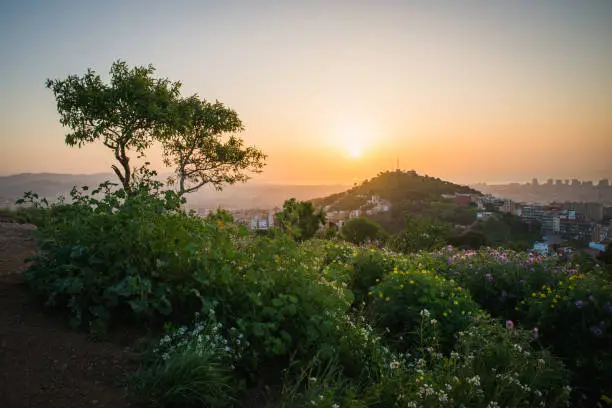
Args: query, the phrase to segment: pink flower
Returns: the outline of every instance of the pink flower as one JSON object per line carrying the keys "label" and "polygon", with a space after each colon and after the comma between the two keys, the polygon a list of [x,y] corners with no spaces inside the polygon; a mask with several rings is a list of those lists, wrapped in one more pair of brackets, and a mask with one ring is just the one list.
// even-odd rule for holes
{"label": "pink flower", "polygon": [[514,329],[514,324],[512,320],[507,320],[506,323],[506,328],[509,329]]}
{"label": "pink flower", "polygon": [[537,339],[538,339],[539,335],[539,330],[536,326],[534,329],[534,338]]}

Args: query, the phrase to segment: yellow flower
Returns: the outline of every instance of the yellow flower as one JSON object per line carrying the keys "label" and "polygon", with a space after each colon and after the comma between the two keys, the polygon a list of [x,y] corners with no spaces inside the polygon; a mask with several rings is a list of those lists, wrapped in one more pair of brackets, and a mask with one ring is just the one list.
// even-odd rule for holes
{"label": "yellow flower", "polygon": [[389,302],[390,301],[390,297],[386,297],[385,300],[385,301]]}
{"label": "yellow flower", "polygon": [[404,287],[404,284],[402,284],[398,287],[401,289],[405,288]]}
{"label": "yellow flower", "polygon": [[372,294],[371,290],[369,293],[368,291],[368,295],[372,295]]}
{"label": "yellow flower", "polygon": [[536,297],[536,293],[535,292],[531,294],[532,297]]}
{"label": "yellow flower", "polygon": [[381,293],[383,292],[379,293],[379,298],[382,298],[383,297],[383,293]]}
{"label": "yellow flower", "polygon": [[414,284],[414,280],[410,280],[409,282],[410,284]]}

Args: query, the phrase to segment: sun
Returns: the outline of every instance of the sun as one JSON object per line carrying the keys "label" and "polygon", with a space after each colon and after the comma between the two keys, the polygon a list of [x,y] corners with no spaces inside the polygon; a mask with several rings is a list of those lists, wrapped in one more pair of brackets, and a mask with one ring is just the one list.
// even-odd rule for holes
{"label": "sun", "polygon": [[338,126],[333,133],[332,143],[349,158],[354,160],[362,157],[366,153],[367,147],[371,142],[371,138],[373,133],[367,126],[351,124],[351,125]]}
{"label": "sun", "polygon": [[363,150],[362,146],[358,143],[354,143],[349,147],[348,154],[351,158],[355,159],[359,158],[362,154],[362,150]]}

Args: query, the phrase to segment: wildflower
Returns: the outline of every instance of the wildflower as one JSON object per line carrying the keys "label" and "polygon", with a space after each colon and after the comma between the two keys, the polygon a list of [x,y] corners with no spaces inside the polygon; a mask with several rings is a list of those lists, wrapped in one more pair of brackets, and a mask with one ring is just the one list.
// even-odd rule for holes
{"label": "wildflower", "polygon": [[583,307],[584,303],[582,300],[577,300],[575,303],[576,307],[579,308],[579,309]]}
{"label": "wildflower", "polygon": [[429,322],[433,325],[435,325],[437,322],[437,320],[435,319],[433,319]]}
{"label": "wildflower", "polygon": [[398,361],[394,361],[390,363],[390,367],[391,369],[395,369],[399,368],[400,364]]}
{"label": "wildflower", "polygon": [[310,382],[315,383],[316,383],[317,379],[316,377],[310,377],[309,380]]}
{"label": "wildflower", "polygon": [[506,328],[511,330],[514,329],[514,324],[512,320],[507,320],[506,323]]}
{"label": "wildflower", "polygon": [[534,330],[534,338],[537,339],[538,339],[539,335],[539,331],[538,327],[535,327]]}

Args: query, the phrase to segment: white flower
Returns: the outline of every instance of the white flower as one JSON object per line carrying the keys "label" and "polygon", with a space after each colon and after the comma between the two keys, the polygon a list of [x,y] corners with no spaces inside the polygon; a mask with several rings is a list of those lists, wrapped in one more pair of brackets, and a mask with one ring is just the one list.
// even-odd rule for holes
{"label": "white flower", "polygon": [[435,319],[433,319],[429,322],[433,325],[437,324],[437,320]]}
{"label": "white flower", "polygon": [[314,383],[318,380],[317,379],[316,377],[312,377],[308,379],[310,380],[309,381]]}

